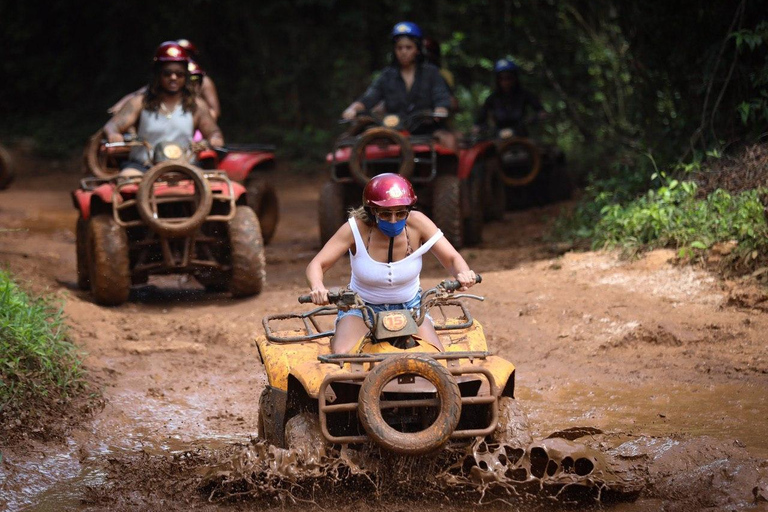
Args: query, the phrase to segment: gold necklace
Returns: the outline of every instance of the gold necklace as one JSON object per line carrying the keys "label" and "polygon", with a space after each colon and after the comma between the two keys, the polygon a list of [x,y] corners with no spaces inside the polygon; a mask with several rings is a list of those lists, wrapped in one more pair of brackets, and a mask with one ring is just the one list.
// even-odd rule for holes
{"label": "gold necklace", "polygon": [[169,110],[163,102],[160,102],[160,107],[163,112],[163,113],[167,119],[171,119],[173,115],[173,110]]}

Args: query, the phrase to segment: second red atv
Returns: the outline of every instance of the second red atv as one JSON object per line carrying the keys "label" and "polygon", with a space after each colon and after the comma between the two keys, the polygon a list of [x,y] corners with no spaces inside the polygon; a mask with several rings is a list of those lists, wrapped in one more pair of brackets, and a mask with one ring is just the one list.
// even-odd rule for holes
{"label": "second red atv", "polygon": [[[79,189],[72,192],[74,206],[79,212],[76,229],[78,287],[91,290],[97,304],[118,305],[128,300],[132,284],[146,283],[151,275],[170,274],[191,274],[210,291],[229,291],[235,297],[255,295],[262,290],[266,277],[264,246],[258,217],[248,204],[245,187],[231,180],[224,171],[202,169],[189,163],[185,158],[185,150],[175,143],[160,143],[154,148],[148,148],[153,165],[143,176],[102,178],[96,177],[84,178]],[[128,147],[142,143],[138,141],[106,144],[106,149]]]}
{"label": "second red atv", "polygon": [[319,219],[321,244],[325,243],[346,220],[348,208],[360,206],[363,187],[373,176],[387,172],[397,173],[407,178],[413,184],[418,200],[417,206],[426,212],[456,248],[480,242],[483,221],[481,212],[474,203],[468,185],[474,163],[471,158],[460,158],[459,154],[437,143],[432,135],[412,135],[413,130],[426,120],[442,116],[430,111],[420,111],[404,117],[391,114],[380,117],[371,115],[359,116],[353,128],[337,140],[333,150],[326,158],[331,167],[331,178],[322,186],[319,202]]}
{"label": "second red atv", "polygon": [[[271,174],[275,166],[275,146],[262,144],[231,144],[217,153],[210,151],[198,156],[202,167],[209,169],[222,169],[230,179],[243,185],[247,192],[247,203],[256,213],[260,222],[264,243],[268,244],[274,236],[279,219],[279,201],[271,179]],[[120,169],[120,163],[127,157],[131,147],[118,148],[114,147],[107,149],[104,133],[100,130],[89,139],[84,152],[84,165],[86,174],[105,179],[116,176]]]}

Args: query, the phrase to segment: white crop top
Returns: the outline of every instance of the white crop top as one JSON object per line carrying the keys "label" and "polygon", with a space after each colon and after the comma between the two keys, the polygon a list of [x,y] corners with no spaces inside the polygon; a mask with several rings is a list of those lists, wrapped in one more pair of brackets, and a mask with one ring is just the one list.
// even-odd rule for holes
{"label": "white crop top", "polygon": [[358,228],[355,218],[348,218],[354,236],[356,249],[355,255],[350,249],[351,274],[350,289],[357,293],[364,301],[373,304],[394,304],[407,302],[417,295],[420,285],[420,273],[422,266],[422,255],[428,251],[444,235],[440,229],[420,247],[404,259],[390,263],[381,262],[373,260],[368,253]]}

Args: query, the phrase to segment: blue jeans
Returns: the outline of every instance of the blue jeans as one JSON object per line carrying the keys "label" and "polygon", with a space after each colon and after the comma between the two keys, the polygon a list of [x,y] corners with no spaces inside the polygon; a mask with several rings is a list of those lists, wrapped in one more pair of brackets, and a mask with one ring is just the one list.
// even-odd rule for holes
{"label": "blue jeans", "polygon": [[[421,303],[421,289],[414,298],[404,303],[378,304],[365,303],[372,311],[374,313],[378,313],[382,311],[387,311],[407,309],[412,310],[420,307]],[[337,315],[336,324],[343,317],[351,315],[356,316],[363,319],[363,315],[361,309],[351,309],[347,311],[339,310]]]}

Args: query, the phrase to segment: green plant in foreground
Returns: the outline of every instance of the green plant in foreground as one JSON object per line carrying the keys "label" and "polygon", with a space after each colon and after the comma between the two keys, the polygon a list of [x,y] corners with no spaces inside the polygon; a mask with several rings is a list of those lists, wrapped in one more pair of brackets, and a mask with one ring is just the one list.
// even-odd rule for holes
{"label": "green plant in foreground", "polygon": [[69,398],[84,386],[80,359],[73,344],[68,340],[67,327],[63,318],[63,312],[52,305],[49,299],[31,299],[11,278],[7,272],[0,270],[0,410],[19,405],[29,400],[44,398]]}

